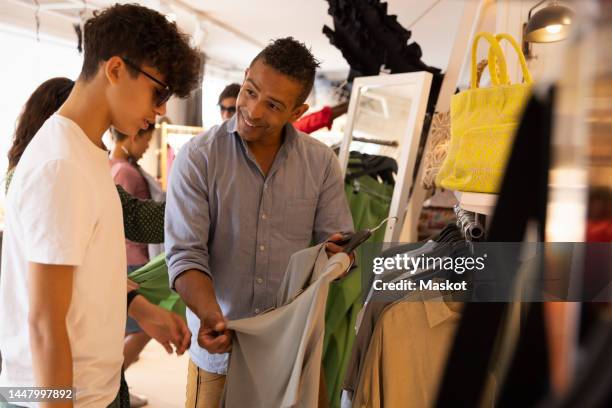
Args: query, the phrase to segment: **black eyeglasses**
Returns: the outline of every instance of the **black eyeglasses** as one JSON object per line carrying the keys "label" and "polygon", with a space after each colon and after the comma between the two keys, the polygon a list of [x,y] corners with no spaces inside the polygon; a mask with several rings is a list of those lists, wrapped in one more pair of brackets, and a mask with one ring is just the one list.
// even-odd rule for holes
{"label": "black eyeglasses", "polygon": [[122,59],[127,65],[136,70],[150,79],[154,82],[162,87],[162,89],[155,87],[155,102],[158,107],[161,106],[169,100],[173,93],[170,87],[166,84],[153,77],[153,76],[142,70],[139,66],[128,59],[122,56]]}
{"label": "black eyeglasses", "polygon": [[231,106],[227,107],[221,104],[219,104],[220,111],[223,113],[223,112],[227,112],[233,115],[234,114],[236,113],[236,108],[235,106]]}

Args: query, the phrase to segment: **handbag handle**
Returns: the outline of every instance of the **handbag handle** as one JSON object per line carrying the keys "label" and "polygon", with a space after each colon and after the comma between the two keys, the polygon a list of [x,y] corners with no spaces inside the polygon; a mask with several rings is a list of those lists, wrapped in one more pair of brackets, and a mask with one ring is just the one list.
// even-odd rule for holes
{"label": "handbag handle", "polygon": [[474,89],[478,88],[477,69],[477,65],[476,61],[477,55],[477,49],[480,39],[482,38],[486,39],[490,46],[488,54],[488,68],[490,73],[492,85],[497,86],[508,81],[508,77],[505,57],[497,39],[491,33],[485,32],[480,32],[475,36],[472,47],[471,64],[471,88]]}
{"label": "handbag handle", "polygon": [[[508,41],[514,49],[518,57],[521,66],[523,77],[524,82],[528,84],[533,83],[532,77],[528,69],[526,61],[524,54],[516,41],[512,35],[505,33],[500,33],[495,36],[496,40],[500,42],[504,39]],[[509,78],[507,78],[508,85],[510,82]]]}

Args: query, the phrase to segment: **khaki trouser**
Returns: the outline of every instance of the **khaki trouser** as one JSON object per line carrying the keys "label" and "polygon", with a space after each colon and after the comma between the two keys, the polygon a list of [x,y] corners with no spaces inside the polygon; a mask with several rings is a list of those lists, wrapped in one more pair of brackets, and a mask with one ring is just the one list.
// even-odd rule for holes
{"label": "khaki trouser", "polygon": [[[218,408],[219,406],[225,383],[225,375],[211,373],[201,369],[190,359],[188,369],[188,379],[187,383],[185,408]],[[318,408],[328,408],[327,393],[323,368],[321,368]]]}
{"label": "khaki trouser", "polygon": [[190,359],[189,361],[185,408],[218,408],[219,406],[225,383],[226,375],[211,373],[201,369]]}

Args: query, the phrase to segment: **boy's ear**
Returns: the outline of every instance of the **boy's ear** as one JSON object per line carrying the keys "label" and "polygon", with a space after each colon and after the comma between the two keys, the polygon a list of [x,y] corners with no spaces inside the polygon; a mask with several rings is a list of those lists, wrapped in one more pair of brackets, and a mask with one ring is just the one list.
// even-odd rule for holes
{"label": "boy's ear", "polygon": [[118,82],[123,70],[126,68],[124,62],[121,58],[117,56],[113,56],[108,60],[103,63],[103,67],[105,75],[110,84],[115,84]]}

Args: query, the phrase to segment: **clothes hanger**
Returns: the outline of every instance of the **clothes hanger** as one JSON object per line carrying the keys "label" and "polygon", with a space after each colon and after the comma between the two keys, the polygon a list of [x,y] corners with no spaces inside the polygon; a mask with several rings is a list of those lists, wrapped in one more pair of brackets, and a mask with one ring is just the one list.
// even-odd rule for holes
{"label": "clothes hanger", "polygon": [[372,229],[365,229],[352,233],[344,234],[342,238],[338,241],[332,241],[340,246],[344,246],[343,252],[350,254],[361,244],[367,240],[372,234],[380,228],[387,222],[393,218],[396,222],[398,217],[388,217],[382,221],[377,226]]}

